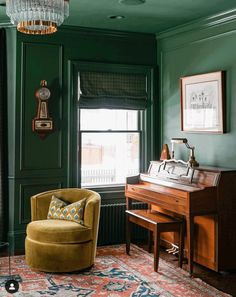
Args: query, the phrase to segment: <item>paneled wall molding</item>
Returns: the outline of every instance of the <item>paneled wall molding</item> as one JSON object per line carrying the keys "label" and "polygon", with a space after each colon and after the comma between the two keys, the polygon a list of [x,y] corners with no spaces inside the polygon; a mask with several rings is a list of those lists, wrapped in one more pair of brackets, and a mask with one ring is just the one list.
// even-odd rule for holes
{"label": "paneled wall molding", "polygon": [[203,32],[199,30],[196,34],[192,34],[190,35],[186,32],[185,36],[181,36],[180,38],[176,38],[174,37],[167,40],[160,40],[159,46],[160,50],[160,53],[173,51],[189,46],[201,43],[212,40],[217,39],[235,34],[236,32],[235,25],[236,27],[236,23],[235,21],[234,28],[235,29],[229,30],[225,28],[225,30],[226,31],[217,33],[211,32],[207,35]]}
{"label": "paneled wall molding", "polygon": [[236,20],[236,9],[232,9],[224,12],[207,17],[201,18],[187,23],[183,25],[177,26],[173,28],[166,31],[164,31],[158,34],[155,36],[159,39],[167,38],[175,35],[201,29],[218,26],[218,25],[231,22],[235,20]]}
{"label": "paneled wall molding", "polygon": [[[9,202],[8,221],[8,233],[12,250],[22,250],[24,246],[25,230],[30,218],[30,197],[34,194],[54,188],[65,187],[76,187],[78,182],[71,173],[77,170],[77,163],[70,163],[72,154],[77,154],[77,147],[70,148],[71,136],[77,129],[77,122],[73,121],[76,110],[71,101],[72,96],[71,83],[71,61],[86,61],[102,63],[137,65],[145,65],[150,68],[156,65],[156,40],[154,34],[141,34],[79,28],[59,28],[58,33],[51,36],[33,36],[18,33],[15,28],[7,28],[9,60],[8,79],[9,84],[8,97],[8,142],[9,152],[8,156],[9,166],[8,190],[9,194],[7,198]],[[56,120],[55,124],[58,129],[43,140],[33,133],[31,127],[36,110],[36,102],[34,94],[42,79],[47,80],[53,97],[48,100],[50,117]],[[116,193],[104,194],[106,203],[125,201],[123,191]],[[150,134],[150,127],[147,127],[150,139],[152,143],[156,133]],[[156,141],[153,150],[158,146]],[[150,155],[152,150],[149,145]]]}
{"label": "paneled wall molding", "polygon": [[[236,64],[235,55],[236,27],[236,10],[207,19],[198,23],[193,23],[172,31],[168,33],[157,36],[159,44],[159,50],[157,53],[160,70],[160,95],[161,135],[161,145],[165,143],[170,144],[171,137],[186,137],[196,148],[197,159],[202,166],[214,166],[236,168],[234,145],[236,133],[235,108],[235,78]],[[215,135],[211,133],[188,133],[181,131],[180,82],[180,77],[217,71],[224,70],[226,73],[226,111],[227,133],[223,134]],[[180,148],[177,152],[180,158],[188,158]],[[227,155],[223,154],[227,149]]]}
{"label": "paneled wall molding", "polygon": [[[159,103],[161,128],[164,124],[163,120],[164,108],[163,109],[165,99],[163,95],[163,91],[165,88],[166,84],[163,80],[164,75],[166,70],[164,65],[168,55],[172,56],[171,55],[178,51],[188,48],[191,53],[191,49],[202,44],[203,48],[209,42],[229,36],[236,37],[236,9],[210,18],[203,19],[199,22],[190,23],[178,29],[174,29],[166,34],[164,33],[156,37],[159,42],[158,62],[160,69],[160,99]],[[167,141],[163,138],[165,133],[162,128],[160,132],[160,136],[161,146]],[[203,71],[194,72],[189,70],[188,75],[201,73]],[[208,71],[213,71],[222,70],[216,66]],[[227,122],[228,132],[229,130],[229,125]]]}
{"label": "paneled wall molding", "polygon": [[[160,69],[160,101],[159,99],[160,119],[161,127],[163,127],[163,99],[164,101],[163,94],[164,83],[163,80],[165,70],[163,65],[167,55],[170,55],[175,52],[182,49],[189,48],[202,44],[203,46],[208,42],[219,39],[229,36],[236,36],[236,19],[234,21],[226,22],[222,22],[218,28],[212,27],[207,30],[202,30],[202,28],[198,27],[195,28],[195,32],[191,31],[182,32],[181,34],[173,35],[168,36],[168,38],[159,38],[159,45],[158,62]],[[163,135],[163,129],[161,129],[160,134],[161,144],[165,143],[164,142]],[[213,68],[209,71],[223,70],[217,68]],[[193,72],[188,72],[188,75],[195,74],[199,73]],[[227,122],[227,126],[229,130],[229,125]],[[235,18],[236,16],[236,10],[235,13]]]}
{"label": "paneled wall molding", "polygon": [[22,179],[14,179],[9,181],[9,222],[8,239],[10,243],[10,247],[12,251],[16,250],[18,251],[23,249],[25,236],[25,232],[27,224],[31,221],[31,204],[30,200],[31,196],[41,192],[54,189],[67,187],[66,178],[50,177],[52,178]]}
{"label": "paneled wall molding", "polygon": [[11,28],[15,27],[12,23],[8,22],[4,22],[6,23],[1,23],[0,28]]}
{"label": "paneled wall molding", "polygon": [[10,250],[12,254],[16,253],[23,253],[24,251],[24,243],[26,235],[26,231],[24,230],[14,230],[16,231],[12,231],[8,232],[8,241],[10,244]]}
{"label": "paneled wall molding", "polygon": [[20,184],[19,189],[19,225],[23,225],[23,229],[31,220],[31,209],[30,204],[31,206],[30,197],[40,192],[46,191],[47,190],[51,190],[63,187],[63,183],[65,187],[65,185],[62,181],[58,179],[56,182],[51,180],[52,181],[48,181],[42,180],[39,182],[33,183],[33,181],[28,181],[28,183],[25,181]]}
{"label": "paneled wall molding", "polygon": [[16,130],[16,113],[17,115],[15,98],[16,96],[16,71],[17,73],[16,67],[17,53],[16,55],[17,49],[17,37],[16,29],[9,28],[6,29],[7,37],[7,50],[8,53],[7,58],[7,77],[8,81],[7,92],[7,98],[8,106],[7,110],[8,130],[8,137],[7,141],[8,145],[8,173],[10,176],[14,175],[15,169],[15,153],[16,149],[15,145],[16,137],[15,138]]}
{"label": "paneled wall molding", "polygon": [[[21,71],[22,77],[21,81],[20,104],[20,108],[21,112],[20,116],[19,143],[20,148],[19,167],[21,175],[36,173],[42,175],[52,174],[59,175],[63,168],[62,143],[62,131],[59,126],[59,121],[63,118],[62,109],[62,93],[61,95],[62,83],[63,47],[59,44],[38,43],[28,42],[21,42]],[[32,119],[36,116],[37,102],[35,96],[35,92],[40,86],[40,81],[44,79],[47,81],[51,92],[51,97],[49,100],[49,114],[52,118],[54,122],[54,130],[43,140],[38,137],[37,133],[32,132]],[[53,66],[50,71],[48,65],[49,61]],[[56,142],[51,142],[51,138],[55,138]],[[55,152],[50,156],[50,150]],[[37,155],[32,156],[33,152]],[[41,54],[37,55],[39,50]],[[35,67],[38,68],[36,73]]]}
{"label": "paneled wall molding", "polygon": [[189,23],[184,26],[180,28],[176,28],[168,32],[157,35],[156,36],[158,44],[159,44],[160,52],[165,51],[165,52],[175,50],[189,45],[204,42],[211,39],[216,39],[224,36],[236,34],[236,10],[234,10],[217,16],[217,21],[211,21],[214,17],[201,20],[197,22]]}

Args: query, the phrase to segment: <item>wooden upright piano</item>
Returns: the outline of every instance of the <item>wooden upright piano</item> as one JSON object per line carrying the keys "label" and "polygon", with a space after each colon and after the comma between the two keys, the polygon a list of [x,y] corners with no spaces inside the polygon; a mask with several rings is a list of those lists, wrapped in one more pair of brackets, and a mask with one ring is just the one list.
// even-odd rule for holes
{"label": "wooden upright piano", "polygon": [[186,233],[185,250],[187,254],[188,262],[188,270],[192,274],[193,266],[193,261],[216,271],[223,271],[232,269],[236,269],[236,169],[229,169],[209,167],[199,167],[191,168],[181,161],[173,160],[161,162],[157,161],[151,161],[148,172],[127,178],[126,188],[125,192],[127,209],[131,209],[133,200],[141,201],[146,203],[154,209],[175,216],[184,218],[186,221]]}

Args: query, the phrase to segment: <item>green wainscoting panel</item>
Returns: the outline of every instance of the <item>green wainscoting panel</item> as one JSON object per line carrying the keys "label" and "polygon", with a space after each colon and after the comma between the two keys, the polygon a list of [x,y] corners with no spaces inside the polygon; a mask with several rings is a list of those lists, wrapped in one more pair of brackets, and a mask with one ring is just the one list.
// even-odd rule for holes
{"label": "green wainscoting panel", "polygon": [[15,141],[15,124],[16,116],[15,112],[16,112],[15,106],[16,102],[15,98],[16,90],[16,55],[17,35],[16,31],[9,28],[6,29],[7,43],[7,77],[8,81],[7,92],[7,128],[8,136],[5,145],[7,145],[8,156],[7,160],[8,168],[8,175],[12,176],[15,171],[14,163]]}
{"label": "green wainscoting panel", "polygon": [[[62,119],[62,105],[61,101],[62,83],[62,46],[58,45],[27,43],[22,43],[21,61],[22,73],[23,77],[21,91],[21,131],[20,145],[21,149],[20,164],[20,171],[27,172],[37,171],[37,173],[44,171],[53,170],[54,174],[58,174],[62,168],[62,131],[60,127],[60,122]],[[35,92],[40,86],[40,80],[46,80],[52,96],[48,99],[49,114],[54,121],[55,126],[54,131],[43,139],[40,138],[37,133],[32,132],[32,118],[36,116],[38,102],[34,96]]]}
{"label": "green wainscoting panel", "polygon": [[[225,167],[236,168],[236,155],[235,151],[236,139],[236,62],[235,54],[236,32],[234,28],[236,28],[236,21],[235,21],[199,30],[195,28],[189,32],[183,32],[175,35],[173,31],[171,35],[159,40],[161,50],[158,54],[161,67],[161,103],[162,125],[162,144],[166,143],[170,144],[171,137],[184,137],[188,139],[190,144],[195,146],[196,158],[201,165],[220,166]],[[223,70],[226,72],[226,134],[199,133],[188,133],[181,131],[180,92],[180,77]],[[178,151],[176,158],[180,157],[184,159],[188,158],[189,151],[184,146],[175,146]]]}
{"label": "green wainscoting panel", "polygon": [[10,252],[12,255],[22,253],[22,254],[24,253],[25,239],[26,235],[25,230],[16,230],[13,232],[14,231],[9,231],[8,234],[8,241],[10,245]]}
{"label": "green wainscoting panel", "polygon": [[38,193],[49,190],[66,187],[66,180],[59,178],[51,178],[50,180],[40,179],[31,179],[23,180],[19,179],[15,181],[12,179],[10,183],[11,187],[9,192],[10,196],[9,211],[9,227],[8,238],[11,244],[11,250],[14,251],[15,249],[19,251],[24,249],[24,245],[20,244],[24,241],[26,225],[31,221],[30,197]]}

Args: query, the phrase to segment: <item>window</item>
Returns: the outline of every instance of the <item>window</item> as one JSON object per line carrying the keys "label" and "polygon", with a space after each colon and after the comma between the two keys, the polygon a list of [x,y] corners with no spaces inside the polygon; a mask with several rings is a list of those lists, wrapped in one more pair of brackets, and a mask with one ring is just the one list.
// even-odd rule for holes
{"label": "window", "polygon": [[140,144],[141,132],[139,128],[139,120],[141,111],[131,110],[101,109],[78,109],[79,128],[78,133],[80,141],[78,142],[81,164],[81,186],[86,187],[94,186],[117,185],[124,184],[126,176],[138,174],[140,171]]}
{"label": "window", "polygon": [[[154,77],[154,70],[150,66],[136,65],[110,64],[76,61],[72,61],[70,65],[72,78],[69,88],[73,97],[73,107],[70,111],[71,126],[70,141],[70,153],[69,182],[72,186],[96,188],[105,188],[105,192],[115,191],[122,192],[126,181],[126,176],[136,175],[148,169],[150,160],[155,160],[154,156],[157,145],[157,136],[155,132],[156,120],[155,114],[154,91],[153,85]],[[78,123],[76,129],[74,123]]]}

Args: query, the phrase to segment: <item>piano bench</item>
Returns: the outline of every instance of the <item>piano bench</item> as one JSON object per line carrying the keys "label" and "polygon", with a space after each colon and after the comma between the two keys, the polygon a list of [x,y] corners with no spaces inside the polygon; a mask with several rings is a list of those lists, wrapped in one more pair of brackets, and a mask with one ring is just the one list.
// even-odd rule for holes
{"label": "piano bench", "polygon": [[182,268],[183,251],[184,239],[184,221],[179,219],[168,216],[158,212],[147,209],[133,209],[131,210],[126,210],[126,217],[127,221],[126,232],[126,253],[129,254],[130,248],[130,240],[131,222],[141,226],[153,232],[154,244],[154,271],[158,271],[159,258],[160,242],[160,232],[179,232],[179,260],[178,265]]}

